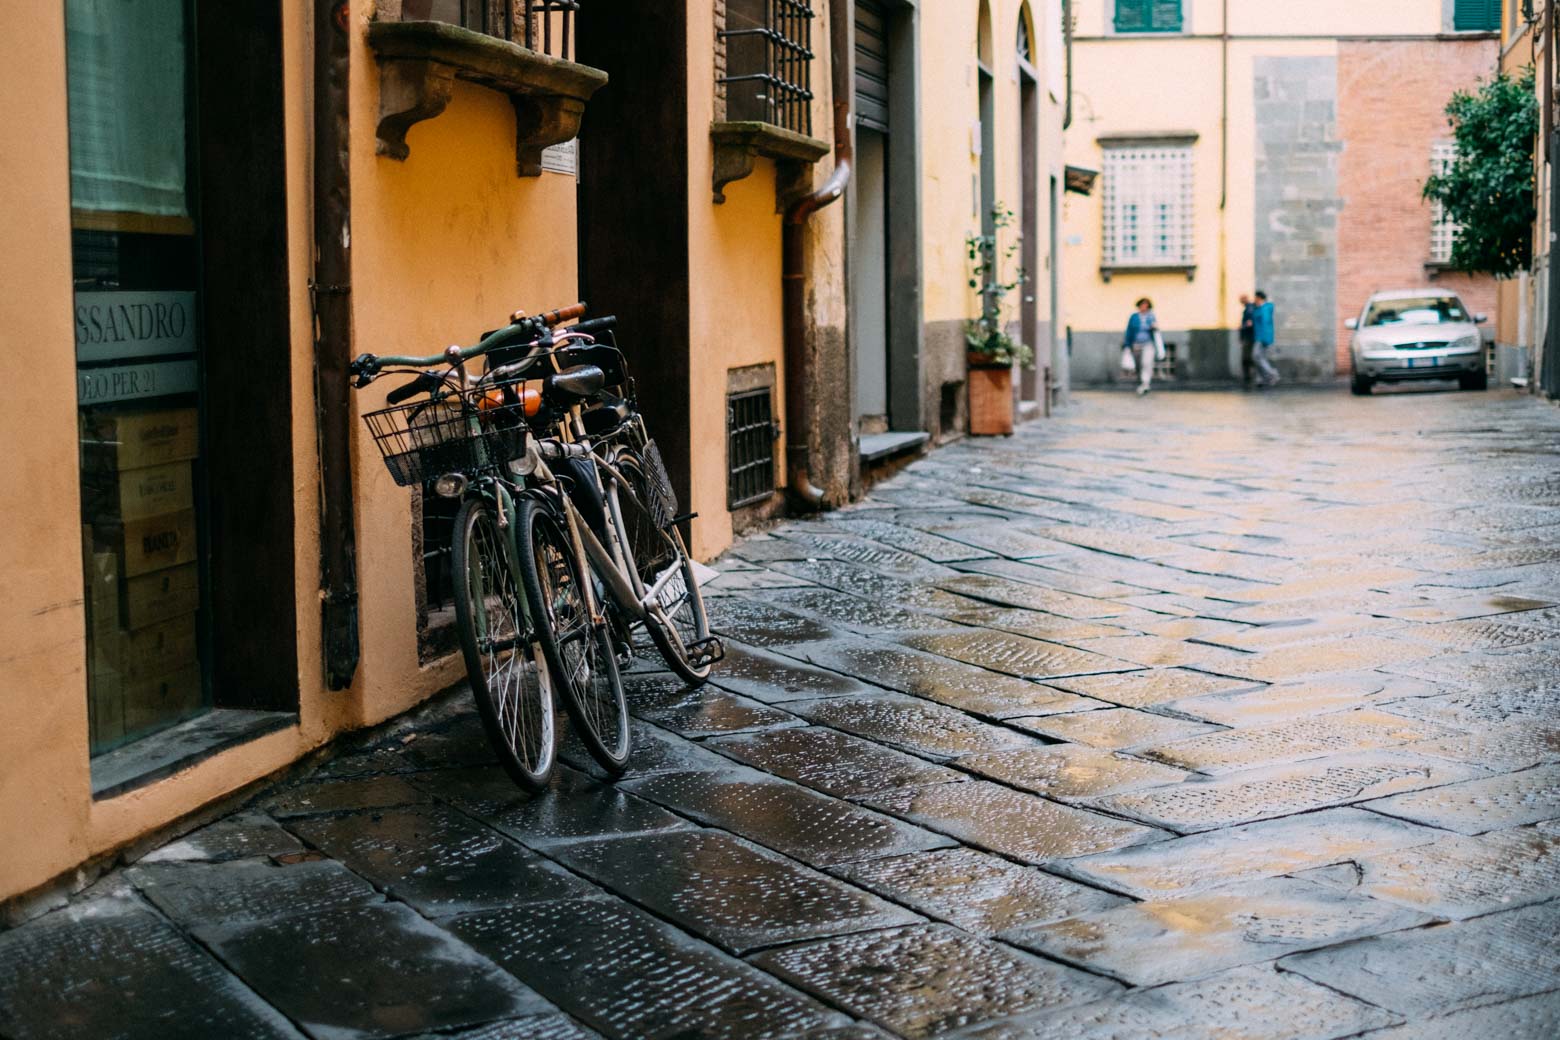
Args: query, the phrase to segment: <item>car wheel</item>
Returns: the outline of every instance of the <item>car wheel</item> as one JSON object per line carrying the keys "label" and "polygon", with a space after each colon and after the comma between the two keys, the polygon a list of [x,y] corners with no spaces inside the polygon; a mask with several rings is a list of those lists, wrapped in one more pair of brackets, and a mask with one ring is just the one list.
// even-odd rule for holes
{"label": "car wheel", "polygon": [[1480,370],[1479,372],[1461,376],[1458,381],[1462,390],[1469,390],[1482,391],[1487,389],[1488,376],[1486,372]]}
{"label": "car wheel", "polygon": [[1351,391],[1354,395],[1367,396],[1371,393],[1374,380],[1369,377],[1355,373],[1352,378],[1351,385]]}

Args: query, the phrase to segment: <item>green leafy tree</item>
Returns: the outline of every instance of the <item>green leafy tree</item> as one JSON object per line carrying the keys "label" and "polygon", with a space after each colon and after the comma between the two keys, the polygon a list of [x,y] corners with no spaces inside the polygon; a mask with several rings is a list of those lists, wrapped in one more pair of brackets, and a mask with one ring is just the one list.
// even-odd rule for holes
{"label": "green leafy tree", "polygon": [[1423,195],[1442,204],[1449,219],[1458,225],[1450,261],[1453,269],[1508,277],[1531,266],[1533,228],[1535,216],[1533,151],[1538,119],[1533,70],[1529,68],[1517,79],[1502,73],[1473,91],[1460,91],[1453,95],[1445,110],[1455,134],[1457,156],[1444,170],[1429,177]]}

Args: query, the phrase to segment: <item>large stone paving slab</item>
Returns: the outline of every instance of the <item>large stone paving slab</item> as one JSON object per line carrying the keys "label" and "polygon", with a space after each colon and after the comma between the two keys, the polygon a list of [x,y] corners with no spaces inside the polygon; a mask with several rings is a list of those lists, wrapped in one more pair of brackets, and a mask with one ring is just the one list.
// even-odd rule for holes
{"label": "large stone paving slab", "polygon": [[1284,954],[1425,924],[1434,918],[1409,909],[1356,896],[1305,880],[1281,878],[1223,888],[1200,894],[1134,904],[1004,933],[1004,940],[1135,985],[1152,985],[1194,978],[1228,968],[1275,959]]}
{"label": "large stone paving slab", "polygon": [[1142,750],[1142,755],[1173,766],[1219,776],[1259,766],[1379,749],[1410,742],[1448,737],[1457,731],[1430,723],[1413,721],[1382,711],[1362,709],[1307,718],[1266,726],[1231,730],[1178,740]]}
{"label": "large stone paving slab", "polygon": [[830,638],[837,634],[831,627],[812,618],[782,609],[748,596],[725,596],[708,604],[707,608],[712,628],[719,633],[757,647],[780,647]]}
{"label": "large stone paving slab", "polygon": [[378,905],[252,923],[207,925],[194,933],[257,992],[320,1040],[381,1037],[467,1026],[549,1009],[543,1000],[479,954],[403,905]]}
{"label": "large stone paving slab", "polygon": [[808,720],[929,757],[947,759],[977,752],[1020,749],[1038,746],[1042,741],[1011,728],[987,723],[954,709],[906,695],[882,694],[874,697],[805,702],[792,705],[795,711]]}
{"label": "large stone paving slab", "polygon": [[1483,766],[1498,771],[1516,771],[1540,764],[1560,762],[1560,726],[1534,722],[1507,722],[1446,738],[1415,743],[1408,748],[1415,752]]}
{"label": "large stone paving slab", "polygon": [[1073,675],[1127,670],[1134,666],[1120,659],[1059,644],[1008,634],[973,630],[968,632],[939,634],[923,634],[904,637],[904,642],[911,647],[994,671],[1022,678],[1042,679]]}
{"label": "large stone paving slab", "polygon": [[1503,1040],[1551,1040],[1560,1034],[1560,994],[1548,993],[1456,1012],[1430,1019],[1420,1019],[1406,1025],[1370,1034],[1371,1040],[1469,1040],[1473,1038],[1499,1038]]}
{"label": "large stone paving slab", "polygon": [[626,784],[643,797],[656,801],[709,826],[721,827],[766,847],[819,866],[950,845],[949,840],[881,814],[751,770],[735,769],[729,772],[667,773]]}
{"label": "large stone paving slab", "polygon": [[901,646],[855,640],[806,645],[792,651],[819,665],[867,680],[872,683],[983,716],[1000,719],[1025,715],[1036,715],[1085,710],[1101,706],[1098,701],[1026,680]]}
{"label": "large stone paving slab", "polygon": [[744,953],[759,947],[921,922],[918,916],[835,879],[718,831],[698,830],[574,844],[555,852],[565,864],[680,926],[734,953]]}
{"label": "large stone paving slab", "polygon": [[1049,1007],[1085,1002],[1117,991],[1114,983],[1067,967],[1033,958],[945,926],[925,927],[846,937],[759,954],[753,962],[834,1004],[910,1039],[937,1036],[976,1022]]}
{"label": "large stone paving slab", "polygon": [[1112,602],[1041,587],[1033,584],[982,574],[968,574],[938,582],[941,588],[961,595],[999,605],[1042,611],[1075,619],[1096,620],[1111,618],[1125,613],[1127,609]]}
{"label": "large stone paving slab", "polygon": [[259,921],[297,914],[313,914],[381,902],[383,898],[361,878],[334,861],[305,861],[285,866],[249,861],[228,863],[171,863],[136,866],[125,875],[152,903],[181,925],[188,927],[215,922]]}
{"label": "large stone paving slab", "polygon": [[1381,1007],[1413,1016],[1433,1015],[1555,990],[1560,979],[1560,946],[1554,939],[1560,932],[1560,902],[1554,902],[1501,912],[1470,921],[1371,938],[1334,948],[1285,957],[1280,967]]}
{"label": "large stone paving slab", "polygon": [[710,678],[719,687],[770,704],[822,697],[853,696],[871,692],[872,688],[854,677],[806,665],[794,659],[744,647],[728,639],[725,645],[725,656]]}
{"label": "large stone paving slab", "polygon": [[258,800],[262,809],[277,818],[283,818],[333,812],[393,807],[429,801],[428,795],[401,776],[387,775],[324,780],[305,780],[282,788]]}
{"label": "large stone paving slab", "polygon": [[558,898],[588,891],[588,886],[554,864],[521,848],[516,842],[452,810],[443,807],[307,819],[292,824],[293,829],[308,842],[428,916],[448,915],[511,902]]}
{"label": "large stone paving slab", "polygon": [[1057,679],[1054,686],[1126,707],[1142,708],[1190,698],[1259,688],[1261,684],[1183,668],[1167,668]]}
{"label": "large stone paving slab", "polygon": [[1235,827],[1069,860],[1053,867],[1066,875],[1141,899],[1163,899],[1295,872],[1327,864],[1356,860],[1380,852],[1436,842],[1440,832],[1353,808],[1338,808]]}
{"label": "large stone paving slab", "polygon": [[958,1033],[960,1040],[1221,1040],[1333,1040],[1401,1021],[1402,1017],[1350,998],[1295,975],[1279,972],[1266,965],[1230,970],[1201,980],[1133,991],[1121,998],[1027,1015]]}
{"label": "large stone paving slab", "polygon": [[258,1040],[300,1040],[302,1034],[207,953],[156,914],[124,897],[80,902],[0,935],[0,1034],[14,1040],[77,1040],[88,1037],[157,1038],[161,1040],[207,1040],[212,1037],[243,1037]]}
{"label": "large stone paving slab", "polygon": [[964,783],[893,791],[868,799],[866,804],[960,839],[964,842],[1024,862],[1038,864],[1166,838],[1164,832],[1051,801],[988,782],[972,781]]}
{"label": "large stone paving slab", "polygon": [[901,578],[859,565],[835,560],[821,559],[777,564],[779,569],[839,592],[871,600],[940,615],[948,615],[976,606],[973,601],[938,588],[931,584]]}
{"label": "large stone paving slab", "polygon": [[1382,704],[1382,710],[1474,730],[1496,723],[1530,724],[1534,721],[1560,726],[1560,697],[1552,684],[1517,686],[1502,684],[1487,685],[1482,683],[1461,692],[1405,699]]}
{"label": "large stone paving slab", "polygon": [[1349,857],[1352,871],[1316,872],[1319,880],[1447,918],[1462,919],[1560,897],[1560,835],[1527,826],[1470,837],[1423,831],[1437,836],[1435,841],[1409,848],[1378,847]]}
{"label": "large stone paving slab", "polygon": [[1012,724],[1057,739],[1105,749],[1117,749],[1155,744],[1218,731],[1217,727],[1198,722],[1127,708],[1111,708],[1095,711],[1010,720]]}
{"label": "large stone paving slab", "polygon": [[958,767],[1014,787],[1019,787],[1062,801],[1090,798],[1178,783],[1191,775],[1185,771],[1127,756],[1113,751],[1076,744],[1061,744],[1029,749],[972,755],[956,760]]}
{"label": "large stone paving slab", "polygon": [[904,608],[889,601],[875,601],[828,588],[809,588],[780,590],[767,594],[765,598],[787,608],[824,619],[841,631],[858,633],[867,632],[887,635],[907,631],[941,631],[958,628],[957,624],[928,613]]}
{"label": "large stone paving slab", "polygon": [[462,938],[567,1011],[614,1040],[671,1040],[695,1036],[705,1040],[783,1040],[822,1026],[845,1024],[845,1018],[751,967],[618,900],[579,899],[489,911],[457,918],[450,926]]}
{"label": "large stone paving slab", "polygon": [[1164,706],[1166,710],[1226,726],[1247,728],[1308,716],[1348,710],[1379,700],[1431,693],[1434,689],[1421,682],[1388,676],[1378,672],[1365,672],[1328,677],[1317,681],[1285,682],[1257,688],[1173,700]]}
{"label": "large stone paving slab", "polygon": [[1560,818],[1560,766],[1542,766],[1519,772],[1478,779],[1431,790],[1407,793],[1366,803],[1364,807],[1386,814],[1470,835],[1506,827]]}
{"label": "large stone paving slab", "polygon": [[424,1034],[415,1040],[601,1040],[601,1034],[583,1026],[563,1013],[547,1013],[485,1025],[451,1034]]}
{"label": "large stone paving slab", "polygon": [[1187,834],[1324,808],[1362,802],[1385,795],[1446,785],[1482,774],[1476,767],[1402,752],[1385,751],[1248,771],[1221,778],[1189,781],[1172,787],[1109,796],[1093,802],[1103,809]]}
{"label": "large stone paving slab", "polygon": [[817,726],[719,738],[710,745],[746,764],[837,797],[858,798],[887,789],[960,781],[966,778],[962,773],[848,734]]}
{"label": "large stone paving slab", "polygon": [[245,858],[286,856],[302,852],[303,848],[296,838],[268,816],[257,813],[240,813],[208,825],[146,855],[138,862],[145,864],[164,862],[197,861],[221,862]]}
{"label": "large stone paving slab", "polygon": [[1121,904],[1122,898],[1056,876],[965,847],[907,854],[846,865],[835,869],[844,877],[875,892],[974,934],[987,935],[1018,927],[1048,922]]}

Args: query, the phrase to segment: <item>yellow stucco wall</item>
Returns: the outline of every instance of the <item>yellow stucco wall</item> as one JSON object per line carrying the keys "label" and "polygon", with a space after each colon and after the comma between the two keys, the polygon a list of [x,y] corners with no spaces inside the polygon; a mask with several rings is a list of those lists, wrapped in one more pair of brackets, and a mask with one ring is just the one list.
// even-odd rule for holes
{"label": "yellow stucco wall", "polygon": [[[0,40],[0,89],[26,121],[0,159],[12,206],[0,226],[0,270],[8,290],[0,301],[9,343],[25,362],[29,387],[0,418],[6,439],[29,449],[3,453],[6,532],[0,539],[0,582],[8,608],[0,617],[0,839],[0,900],[33,888],[74,866],[260,779],[342,730],[386,719],[458,678],[457,659],[418,665],[409,491],[393,486],[375,450],[354,422],[356,511],[362,660],[352,690],[326,692],[321,675],[318,593],[318,489],[308,280],[312,249],[308,35],[312,4],[284,0],[283,19],[286,158],[292,332],[293,442],[300,714],[297,725],[206,759],[190,769],[122,796],[93,802],[88,768],[74,355],[72,350],[70,221],[62,5],[23,5]],[[501,95],[460,83],[447,112],[410,130],[411,157],[401,164],[374,154],[378,72],[362,35],[375,2],[355,0],[351,62],[354,318],[357,350],[431,352],[451,342],[471,342],[516,307],[535,310],[575,299],[575,184],[568,175],[514,176],[514,112]],[[381,399],[377,387],[357,401],[364,411]]]}

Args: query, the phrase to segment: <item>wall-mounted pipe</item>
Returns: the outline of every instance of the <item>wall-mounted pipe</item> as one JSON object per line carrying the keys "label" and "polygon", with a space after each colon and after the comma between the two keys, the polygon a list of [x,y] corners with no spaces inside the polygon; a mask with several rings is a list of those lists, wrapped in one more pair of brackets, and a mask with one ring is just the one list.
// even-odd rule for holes
{"label": "wall-mounted pipe", "polygon": [[348,0],[316,0],[314,27],[314,168],[313,192],[315,264],[311,285],[315,325],[315,381],[320,480],[320,544],[323,662],[327,686],[334,691],[350,687],[359,660],[358,593],[355,576],[354,510],[351,465],[351,416],[348,365],[353,352],[351,298],[349,134],[349,33],[351,10]]}
{"label": "wall-mounted pipe", "polygon": [[804,505],[815,509],[823,502],[824,492],[811,481],[810,460],[812,395],[811,380],[816,377],[808,360],[805,304],[808,266],[806,260],[805,224],[811,214],[841,198],[850,179],[853,159],[849,49],[853,44],[849,4],[837,1],[830,6],[830,53],[833,100],[835,166],[824,185],[791,203],[784,215],[782,233],[783,322],[786,416],[785,430],[789,488]]}
{"label": "wall-mounted pipe", "polygon": [[1072,0],[1062,0],[1066,87],[1064,118],[1062,127],[1064,131],[1071,127],[1073,120],[1073,31]]}

